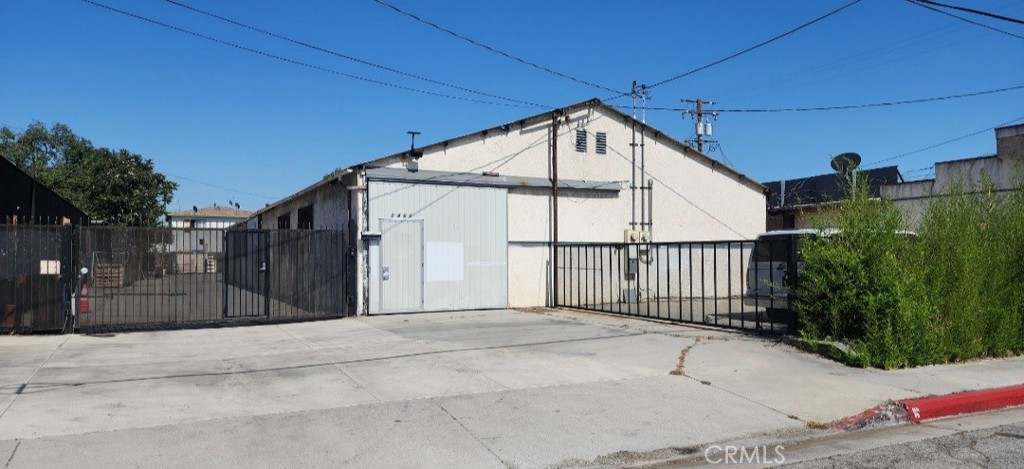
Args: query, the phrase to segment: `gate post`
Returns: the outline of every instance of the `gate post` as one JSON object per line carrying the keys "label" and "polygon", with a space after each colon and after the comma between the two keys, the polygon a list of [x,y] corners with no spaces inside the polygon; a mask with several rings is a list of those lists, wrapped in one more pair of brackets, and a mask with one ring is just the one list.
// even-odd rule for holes
{"label": "gate post", "polygon": [[233,266],[231,250],[233,246],[230,245],[228,239],[229,230],[225,230],[222,235],[222,245],[224,253],[224,266],[223,271],[221,274],[223,286],[223,290],[222,319],[228,319],[228,314],[229,292],[228,283],[229,277],[228,272]]}
{"label": "gate post", "polygon": [[274,232],[264,231],[262,237],[264,252],[264,257],[267,267],[264,274],[264,310],[266,318],[270,320],[270,295],[271,289],[270,284],[272,280],[270,263],[271,241],[271,236]]}
{"label": "gate post", "polygon": [[787,303],[786,305],[788,318],[787,325],[787,334],[795,336],[799,327],[798,320],[793,305],[796,300],[796,293],[799,280],[798,253],[798,248],[797,243],[801,241],[795,235],[790,238],[787,265],[787,278],[785,283]]}

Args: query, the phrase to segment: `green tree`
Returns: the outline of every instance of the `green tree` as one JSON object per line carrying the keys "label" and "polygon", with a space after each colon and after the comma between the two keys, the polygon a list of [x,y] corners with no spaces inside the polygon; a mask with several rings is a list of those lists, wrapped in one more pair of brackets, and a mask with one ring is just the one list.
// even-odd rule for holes
{"label": "green tree", "polygon": [[154,169],[153,161],[124,149],[95,148],[90,141],[75,134],[67,125],[56,123],[48,128],[42,123],[35,122],[19,133],[5,126],[0,129],[0,153],[45,185],[84,211],[92,218],[113,224],[151,226],[159,224],[163,217],[178,185]]}

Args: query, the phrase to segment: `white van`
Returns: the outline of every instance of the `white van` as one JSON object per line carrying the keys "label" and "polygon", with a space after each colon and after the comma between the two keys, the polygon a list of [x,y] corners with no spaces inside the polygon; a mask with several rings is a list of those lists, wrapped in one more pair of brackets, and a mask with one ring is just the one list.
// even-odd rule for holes
{"label": "white van", "polygon": [[787,289],[791,286],[791,276],[797,274],[803,269],[802,246],[805,239],[818,236],[832,236],[840,231],[836,229],[796,229],[766,232],[757,236],[748,263],[746,279],[746,289],[743,300],[745,305],[763,308],[769,311],[788,309]]}
{"label": "white van", "polygon": [[[804,241],[813,237],[830,237],[839,234],[841,230],[834,228],[824,229],[800,229],[773,231],[760,234],[756,239],[748,263],[746,279],[746,289],[743,300],[745,305],[764,308],[768,311],[789,309],[787,290],[796,279],[791,277],[800,273],[804,269],[803,248]],[[917,238],[917,234],[912,231],[901,230],[896,233],[912,240]]]}

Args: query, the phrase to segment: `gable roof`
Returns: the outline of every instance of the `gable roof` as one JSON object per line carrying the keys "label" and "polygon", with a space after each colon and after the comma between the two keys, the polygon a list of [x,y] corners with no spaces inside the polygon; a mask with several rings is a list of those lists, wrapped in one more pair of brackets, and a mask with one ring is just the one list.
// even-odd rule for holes
{"label": "gable roof", "polygon": [[[513,125],[520,126],[526,126],[548,121],[555,115],[568,114],[587,108],[601,108],[628,122],[633,121],[653,138],[661,140],[676,147],[680,151],[718,170],[730,174],[753,188],[763,191],[767,190],[761,183],[709,156],[694,149],[688,145],[653,127],[636,119],[614,106],[608,104],[595,97],[587,100],[507,123],[418,147],[415,149],[425,153],[448,147],[461,141],[480,136],[485,136],[491,133],[508,131]],[[363,166],[376,166],[389,164],[393,160],[409,155],[409,149],[364,163],[353,165],[352,168]]]}
{"label": "gable roof", "polygon": [[232,207],[213,205],[215,206],[200,208],[197,210],[183,210],[170,213],[169,217],[194,219],[203,218],[247,219],[253,212]]}
{"label": "gable roof", "polygon": [[[510,122],[418,147],[415,149],[424,153],[444,148],[468,139],[497,132],[505,132],[514,125],[521,126],[531,125],[550,120],[557,115],[567,114],[591,107],[599,107],[627,122],[631,120],[655,138],[674,146],[680,151],[718,170],[731,175],[741,182],[756,190],[767,193],[767,188],[759,182],[716,160],[694,149],[688,145],[610,105],[596,98],[586,100],[556,109],[550,110],[515,121]],[[253,213],[252,216],[259,215],[282,204],[298,198],[325,185],[336,183],[342,177],[359,168],[372,168],[385,166],[408,155],[409,149],[364,162],[354,164],[306,187]]]}
{"label": "gable roof", "polygon": [[32,221],[32,223],[44,223],[48,220],[59,222],[61,218],[67,218],[74,224],[89,224],[90,220],[86,213],[18,167],[15,163],[4,156],[0,154],[0,179],[3,183],[0,187],[0,223],[9,217]]}
{"label": "gable roof", "polygon": [[[835,173],[830,173],[809,177],[768,182],[764,184],[768,189],[768,209],[778,210],[829,203],[842,199],[847,192],[839,175]],[[889,166],[859,172],[858,181],[867,181],[871,197],[880,197],[882,185],[898,183],[903,180],[897,166]],[[785,193],[781,193],[784,185]]]}

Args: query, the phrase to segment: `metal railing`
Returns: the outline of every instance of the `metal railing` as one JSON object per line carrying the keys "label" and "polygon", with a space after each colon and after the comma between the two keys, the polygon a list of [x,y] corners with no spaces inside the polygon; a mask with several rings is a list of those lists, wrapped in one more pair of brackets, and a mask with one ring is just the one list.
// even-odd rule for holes
{"label": "metal railing", "polygon": [[797,276],[796,254],[790,242],[777,240],[751,241],[740,240],[658,243],[571,243],[556,245],[558,271],[554,302],[556,306],[689,323],[767,332],[790,333],[796,330],[796,320],[789,308],[788,294]]}

